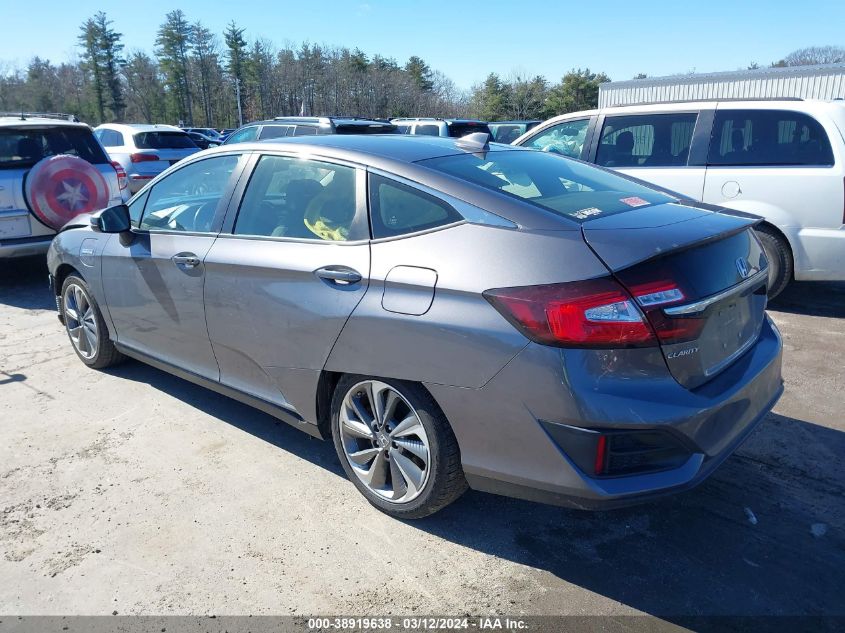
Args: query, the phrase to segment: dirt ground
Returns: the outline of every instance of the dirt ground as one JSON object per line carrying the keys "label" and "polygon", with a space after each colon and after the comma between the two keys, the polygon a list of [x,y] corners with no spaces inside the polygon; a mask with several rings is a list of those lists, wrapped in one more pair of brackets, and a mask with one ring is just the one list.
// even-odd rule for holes
{"label": "dirt ground", "polygon": [[794,284],[770,309],[785,338],[785,395],[759,431],[704,484],[680,496],[615,512],[585,513],[471,492],[438,516],[403,524],[372,509],[344,477],[331,445],[311,438],[255,410],[133,361],[106,372],[89,371],[76,359],[55,313],[41,259],[1,264],[0,287],[0,614],[466,614],[655,614],[672,621],[673,616],[713,614],[845,614],[845,473],[845,284]]}

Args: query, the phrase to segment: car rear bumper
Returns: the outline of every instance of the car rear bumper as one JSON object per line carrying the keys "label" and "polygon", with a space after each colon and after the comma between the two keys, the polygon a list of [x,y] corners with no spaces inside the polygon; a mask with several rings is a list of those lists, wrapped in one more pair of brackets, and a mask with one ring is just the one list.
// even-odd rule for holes
{"label": "car rear bumper", "polygon": [[54,236],[50,235],[42,236],[20,238],[0,241],[0,259],[23,257],[38,255],[42,255],[46,253]]}
{"label": "car rear bumper", "polygon": [[[781,375],[781,336],[767,317],[757,344],[712,381],[695,390],[685,389],[659,368],[662,357],[649,357],[649,350],[578,351],[557,349],[531,344],[482,389],[459,389],[437,385],[427,385],[451,423],[459,443],[465,473],[471,488],[554,504],[589,509],[605,509],[637,503],[694,487],[714,471],[747,437],[773,407],[784,390]],[[613,477],[595,477],[576,465],[573,449],[546,430],[552,425],[605,432],[659,431],[677,440],[688,451],[684,462],[670,469]]]}

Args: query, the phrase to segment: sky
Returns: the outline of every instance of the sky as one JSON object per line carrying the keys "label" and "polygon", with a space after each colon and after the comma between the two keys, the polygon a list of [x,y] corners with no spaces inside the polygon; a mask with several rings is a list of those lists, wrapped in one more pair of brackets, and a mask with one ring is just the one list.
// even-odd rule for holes
{"label": "sky", "polygon": [[178,6],[191,22],[198,21],[219,34],[233,18],[245,31],[247,39],[266,38],[279,45],[306,42],[362,49],[367,54],[379,53],[403,63],[410,55],[417,55],[465,89],[483,80],[488,73],[542,75],[555,82],[572,67],[604,72],[614,80],[630,79],[640,72],[653,76],[692,72],[712,72],[744,68],[753,61],[764,67],[800,47],[831,44],[845,47],[845,0],[726,0],[658,2],[643,0],[585,2],[521,0],[470,2],[431,0],[418,3],[382,0],[320,0],[316,2],[273,0],[181,0],[177,3],[152,0],[124,3],[42,0],[33,4],[19,0],[0,0],[0,71],[24,66],[36,55],[56,63],[79,57],[76,40],[81,22],[101,9],[108,13],[128,50],[141,49],[153,53],[155,34],[166,13]]}

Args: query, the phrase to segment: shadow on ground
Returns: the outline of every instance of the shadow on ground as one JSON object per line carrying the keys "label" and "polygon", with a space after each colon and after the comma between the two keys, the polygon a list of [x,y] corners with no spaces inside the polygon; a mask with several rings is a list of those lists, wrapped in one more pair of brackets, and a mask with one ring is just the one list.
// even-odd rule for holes
{"label": "shadow on ground", "polygon": [[16,259],[0,262],[0,304],[26,309],[36,310],[40,309],[49,310],[55,310],[55,301],[48,287],[48,274],[45,257],[40,256]]}
{"label": "shadow on ground", "polygon": [[[772,414],[733,457],[699,488],[679,496],[646,505],[611,512],[587,513],[470,492],[436,516],[412,523],[414,527],[461,545],[542,571],[633,608],[680,622],[694,615],[765,615],[845,614],[845,536],[845,477],[841,468],[845,437],[842,432],[793,418]],[[339,475],[344,476],[331,444],[313,439],[249,407],[139,363],[131,362],[110,370],[114,375],[148,384],[186,402],[204,412]],[[15,261],[0,279],[0,302],[28,309],[53,309],[43,262]],[[795,284],[772,304],[773,310],[819,316],[845,316],[845,283]],[[562,593],[538,594],[537,605],[548,599],[545,611],[553,613]],[[3,380],[21,380],[16,376],[3,376]],[[348,494],[357,494],[350,483]]]}
{"label": "shadow on ground", "polygon": [[770,302],[769,309],[775,311],[814,316],[845,318],[845,282],[793,282],[775,299]]}
{"label": "shadow on ground", "polygon": [[[699,488],[677,497],[629,509],[594,513],[541,505],[471,491],[443,512],[410,525],[469,548],[540,570],[644,612],[684,622],[686,617],[697,615],[764,615],[845,614],[841,589],[845,584],[845,479],[838,465],[845,450],[845,433],[787,417],[771,414],[744,447]],[[251,408],[139,363],[130,362],[111,371],[117,376],[147,383],[213,416],[343,477],[332,444],[314,439]],[[358,494],[350,484],[348,494]]]}

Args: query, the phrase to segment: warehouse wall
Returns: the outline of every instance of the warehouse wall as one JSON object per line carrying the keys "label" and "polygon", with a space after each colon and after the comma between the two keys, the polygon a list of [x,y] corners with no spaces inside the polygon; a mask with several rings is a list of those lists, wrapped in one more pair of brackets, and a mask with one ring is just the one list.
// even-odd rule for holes
{"label": "warehouse wall", "polygon": [[605,83],[600,86],[599,97],[599,107],[656,102],[671,102],[697,100],[773,98],[793,97],[819,99],[845,98],[845,64],[781,68],[668,77]]}

